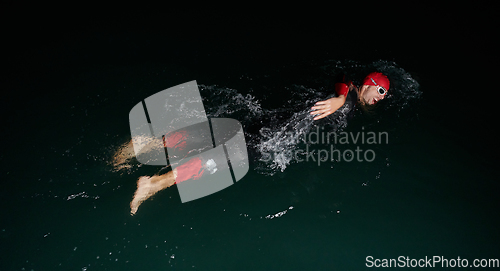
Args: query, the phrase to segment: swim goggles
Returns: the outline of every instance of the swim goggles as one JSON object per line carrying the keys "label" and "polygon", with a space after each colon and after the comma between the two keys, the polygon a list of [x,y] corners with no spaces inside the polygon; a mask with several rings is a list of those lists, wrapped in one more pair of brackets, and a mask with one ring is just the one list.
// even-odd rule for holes
{"label": "swim goggles", "polygon": [[385,95],[387,94],[387,90],[383,87],[378,85],[374,80],[375,79],[370,78],[373,83],[374,83],[377,88],[377,92],[381,95]]}

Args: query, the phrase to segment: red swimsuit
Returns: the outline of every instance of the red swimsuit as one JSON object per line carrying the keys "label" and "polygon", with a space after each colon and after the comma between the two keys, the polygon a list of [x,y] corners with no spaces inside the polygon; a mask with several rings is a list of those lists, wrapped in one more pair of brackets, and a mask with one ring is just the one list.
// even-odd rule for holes
{"label": "red swimsuit", "polygon": [[202,160],[198,157],[194,157],[196,158],[193,158],[187,162],[180,166],[176,167],[177,174],[176,179],[175,178],[177,184],[178,183],[191,179],[195,180],[199,179],[202,175],[204,171],[203,165],[202,164]]}

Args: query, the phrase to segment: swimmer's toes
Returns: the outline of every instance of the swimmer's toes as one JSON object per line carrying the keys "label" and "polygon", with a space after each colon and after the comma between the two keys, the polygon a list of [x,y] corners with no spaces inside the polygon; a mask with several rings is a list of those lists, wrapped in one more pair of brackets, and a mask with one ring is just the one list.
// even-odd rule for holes
{"label": "swimmer's toes", "polygon": [[140,204],[141,203],[137,202],[135,200],[130,203],[131,213],[132,216],[136,214],[137,211]]}

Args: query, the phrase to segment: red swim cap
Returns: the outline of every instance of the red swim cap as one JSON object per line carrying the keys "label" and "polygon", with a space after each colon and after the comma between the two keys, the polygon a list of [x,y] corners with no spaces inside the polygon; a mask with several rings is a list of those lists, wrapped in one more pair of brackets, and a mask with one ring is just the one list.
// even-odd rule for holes
{"label": "red swim cap", "polygon": [[368,74],[363,81],[363,85],[381,86],[387,90],[389,90],[390,83],[388,78],[384,74],[377,72],[373,72],[369,74]]}

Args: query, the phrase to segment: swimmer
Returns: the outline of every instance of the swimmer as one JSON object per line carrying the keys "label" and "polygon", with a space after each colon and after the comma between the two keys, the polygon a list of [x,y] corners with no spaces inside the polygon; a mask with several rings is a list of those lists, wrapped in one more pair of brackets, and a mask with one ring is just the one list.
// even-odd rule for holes
{"label": "swimmer", "polygon": [[377,72],[372,72],[365,77],[361,86],[359,87],[355,86],[351,81],[346,81],[344,76],[344,82],[338,83],[335,84],[335,91],[337,96],[326,100],[317,102],[312,108],[311,115],[316,115],[313,120],[318,120],[326,117],[338,110],[347,103],[350,104],[350,109],[354,108],[354,104],[359,103],[363,105],[373,105],[386,97],[390,83],[388,79],[384,74]]}
{"label": "swimmer", "polygon": [[[342,110],[351,111],[356,103],[372,105],[385,98],[389,87],[389,81],[387,77],[381,73],[374,72],[369,74],[363,81],[363,84],[358,88],[352,82],[343,80],[344,82],[335,84],[335,89],[337,96],[323,101],[317,102],[312,108],[311,115],[316,115],[313,120],[318,120],[328,116],[345,106]],[[158,192],[178,183],[189,180],[197,180],[205,173],[211,171],[211,164],[215,164],[212,159],[206,158],[194,157],[172,170],[162,175],[144,176],[140,177],[137,182],[137,189],[130,204],[131,211],[131,215],[135,214],[142,203]],[[169,156],[180,158],[187,158],[189,151],[186,147],[186,142],[196,142],[198,147],[193,148],[201,153],[206,148],[211,148],[211,136],[199,134],[203,129],[193,129],[190,131],[179,131],[168,134],[163,138],[163,146],[171,149]],[[131,150],[127,154],[134,154]],[[126,145],[131,147],[131,144]]]}

